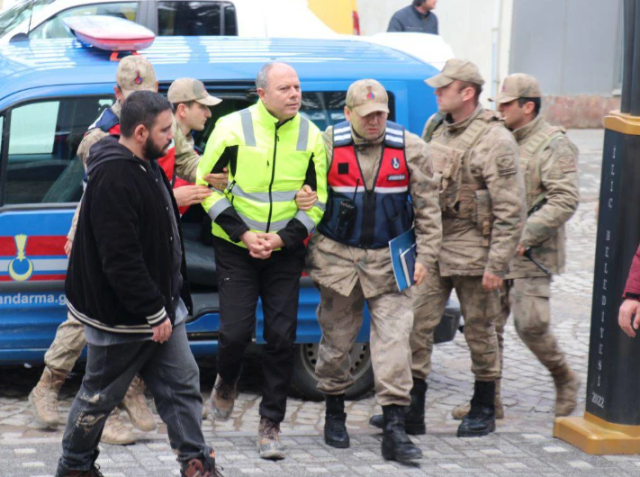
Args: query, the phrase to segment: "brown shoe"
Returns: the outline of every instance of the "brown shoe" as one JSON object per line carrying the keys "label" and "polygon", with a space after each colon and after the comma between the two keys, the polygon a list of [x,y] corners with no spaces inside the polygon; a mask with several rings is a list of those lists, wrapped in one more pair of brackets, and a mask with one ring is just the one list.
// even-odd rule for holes
{"label": "brown shoe", "polygon": [[570,415],[577,406],[577,395],[580,385],[580,378],[566,365],[551,371],[552,376],[556,387],[556,405],[555,414],[557,417]]}
{"label": "brown shoe", "polygon": [[237,380],[233,385],[225,384],[219,374],[216,379],[210,399],[206,401],[205,405],[207,408],[208,413],[212,415],[213,419],[223,422],[229,420],[234,407],[235,400],[237,396],[236,385],[237,387]]}
{"label": "brown shoe", "polygon": [[28,399],[34,410],[36,419],[50,428],[54,428],[59,425],[58,402],[59,391],[67,376],[67,373],[55,370],[46,366],[42,375],[36,386],[31,392]]}
{"label": "brown shoe", "polygon": [[279,440],[280,424],[268,418],[261,417],[258,435],[258,450],[261,458],[269,460],[280,460],[285,458],[284,450],[283,446]]}
{"label": "brown shoe", "polygon": [[130,445],[136,443],[136,437],[130,429],[126,427],[120,417],[120,411],[117,407],[110,415],[107,420],[104,427],[101,439],[102,443],[117,445]]}
{"label": "brown shoe", "polygon": [[203,460],[195,459],[190,460],[183,469],[181,473],[181,477],[224,477],[215,463],[215,451],[212,451],[210,455]]}
{"label": "brown shoe", "polygon": [[155,417],[151,412],[147,403],[144,393],[145,385],[141,378],[136,376],[133,380],[126,394],[121,406],[127,413],[131,422],[136,428],[146,432],[151,432],[157,428]]}

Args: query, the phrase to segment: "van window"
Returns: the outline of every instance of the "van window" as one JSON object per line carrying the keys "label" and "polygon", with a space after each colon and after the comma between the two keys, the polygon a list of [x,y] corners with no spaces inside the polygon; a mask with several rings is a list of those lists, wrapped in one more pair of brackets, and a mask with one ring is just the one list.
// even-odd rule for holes
{"label": "van window", "polygon": [[0,14],[0,35],[2,35],[14,28],[24,21],[28,20],[30,16],[35,15],[46,6],[55,0],[34,0],[29,2],[22,2],[17,4]]}
{"label": "van window", "polygon": [[159,1],[158,6],[158,36],[234,36],[238,34],[235,25],[235,8],[232,3],[217,1]]}
{"label": "van window", "polygon": [[14,108],[10,113],[8,146],[7,173],[3,188],[3,204],[65,203],[78,201],[82,194],[83,168],[81,162],[76,156],[77,149],[87,129],[96,119],[102,111],[113,104],[113,98],[88,97],[53,100],[31,103]]}
{"label": "van window", "polygon": [[43,39],[73,37],[71,33],[66,27],[63,20],[67,17],[93,15],[103,15],[112,16],[135,21],[138,9],[138,2],[119,2],[115,3],[95,4],[71,8],[61,12],[40,25],[29,34],[29,39]]}

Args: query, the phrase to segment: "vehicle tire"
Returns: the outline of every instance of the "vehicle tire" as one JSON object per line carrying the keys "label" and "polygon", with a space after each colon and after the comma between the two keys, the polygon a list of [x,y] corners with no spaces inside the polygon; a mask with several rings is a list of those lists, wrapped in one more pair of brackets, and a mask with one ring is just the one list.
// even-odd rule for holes
{"label": "vehicle tire", "polygon": [[[296,345],[293,375],[291,386],[294,393],[299,396],[310,400],[319,401],[324,400],[324,394],[317,389],[318,380],[315,371],[318,356],[319,344],[313,343]],[[354,377],[355,383],[346,391],[346,399],[359,399],[374,390],[374,382],[369,343],[355,343],[351,351],[351,372]]]}

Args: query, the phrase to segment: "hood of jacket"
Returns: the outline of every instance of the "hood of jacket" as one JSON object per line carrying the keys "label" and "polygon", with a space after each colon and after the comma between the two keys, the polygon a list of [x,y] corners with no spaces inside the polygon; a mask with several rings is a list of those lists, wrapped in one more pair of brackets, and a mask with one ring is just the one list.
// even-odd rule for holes
{"label": "hood of jacket", "polygon": [[144,161],[135,156],[133,152],[126,147],[119,143],[118,137],[110,136],[99,141],[91,147],[87,161],[87,174],[89,175],[99,166],[107,162],[116,161],[129,161],[145,165]]}

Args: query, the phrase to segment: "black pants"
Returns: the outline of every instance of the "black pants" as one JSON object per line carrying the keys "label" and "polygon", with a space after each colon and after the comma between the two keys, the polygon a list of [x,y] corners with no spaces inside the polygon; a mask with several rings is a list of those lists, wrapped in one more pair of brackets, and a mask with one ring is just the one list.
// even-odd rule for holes
{"label": "black pants", "polygon": [[262,361],[264,381],[259,414],[277,422],[283,421],[286,411],[287,393],[293,369],[294,349],[296,334],[300,279],[304,267],[305,247],[275,252],[266,260],[252,258],[247,250],[224,240],[215,238],[214,242],[216,265],[219,285],[220,307],[220,336],[218,352],[218,372],[224,383],[232,384],[240,374],[242,357],[253,336],[256,324],[256,308],[260,297],[264,314],[264,338],[266,342],[263,348]]}

